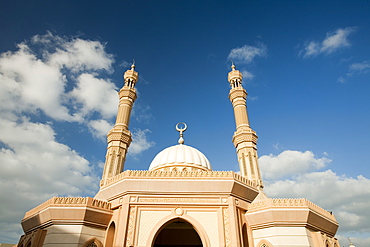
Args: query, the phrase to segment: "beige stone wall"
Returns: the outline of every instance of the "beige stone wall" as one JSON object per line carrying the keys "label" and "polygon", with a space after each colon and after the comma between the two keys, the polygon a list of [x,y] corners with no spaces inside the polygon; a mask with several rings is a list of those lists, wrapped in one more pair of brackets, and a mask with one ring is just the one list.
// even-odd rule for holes
{"label": "beige stone wall", "polygon": [[79,225],[54,225],[47,228],[47,231],[43,247],[61,247],[59,246],[67,247],[83,247],[86,242],[91,239],[94,238],[98,239],[100,242],[104,243],[105,231],[104,229],[98,229],[87,226]]}
{"label": "beige stone wall", "polygon": [[258,247],[262,244],[263,240],[267,240],[275,247],[286,247],[290,246],[295,247],[307,247],[314,246],[312,240],[311,234],[309,230],[304,227],[271,227],[252,231],[253,235],[254,241],[255,246]]}

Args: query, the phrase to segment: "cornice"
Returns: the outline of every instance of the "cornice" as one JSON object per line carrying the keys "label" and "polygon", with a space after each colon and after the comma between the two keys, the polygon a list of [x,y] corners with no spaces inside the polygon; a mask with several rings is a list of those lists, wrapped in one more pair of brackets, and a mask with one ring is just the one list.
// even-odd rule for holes
{"label": "cornice", "polygon": [[36,207],[30,210],[25,214],[24,219],[26,219],[40,212],[49,207],[88,207],[102,210],[106,211],[110,211],[111,209],[111,205],[109,202],[103,201],[89,197],[53,197]]}
{"label": "cornice", "polygon": [[228,180],[233,179],[243,184],[251,187],[256,189],[256,184],[252,181],[247,179],[236,173],[232,171],[180,171],[176,172],[168,171],[156,170],[152,171],[140,170],[127,170],[113,177],[109,178],[102,188],[106,187],[125,179],[207,179],[212,180],[217,179]]}
{"label": "cornice", "polygon": [[292,199],[294,198],[268,198],[266,200],[250,204],[248,209],[248,213],[250,213],[263,210],[270,208],[307,208],[317,213],[326,217],[331,220],[336,221],[334,215],[330,212],[322,208],[306,199],[302,198]]}

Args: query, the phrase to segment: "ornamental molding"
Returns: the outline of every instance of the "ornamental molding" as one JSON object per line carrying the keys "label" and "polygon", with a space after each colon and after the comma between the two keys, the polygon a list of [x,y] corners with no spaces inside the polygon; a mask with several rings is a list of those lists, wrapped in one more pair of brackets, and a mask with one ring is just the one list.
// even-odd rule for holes
{"label": "ornamental molding", "polygon": [[124,97],[127,97],[134,100],[137,98],[136,91],[136,89],[131,87],[130,87],[125,86],[120,89],[119,94],[120,99]]}
{"label": "ornamental molding", "polygon": [[220,203],[220,199],[219,198],[215,199],[211,198],[139,198],[138,202],[150,203],[154,202],[163,203],[201,203]]}
{"label": "ornamental molding", "polygon": [[247,95],[247,93],[245,89],[241,87],[235,87],[230,90],[229,97],[229,98],[232,103],[236,98],[240,98],[244,100],[245,102]]}
{"label": "ornamental molding", "polygon": [[110,131],[107,136],[107,141],[108,143],[112,141],[120,141],[126,143],[132,142],[130,141],[132,140],[131,133],[129,131],[123,130],[116,130],[114,129]]}
{"label": "ornamental molding", "polygon": [[49,207],[90,207],[107,211],[111,211],[111,205],[109,202],[103,201],[89,197],[53,197],[36,207],[27,212],[26,213],[24,219],[28,218],[32,216]]}
{"label": "ornamental molding", "polygon": [[225,242],[225,246],[228,247],[230,246],[230,231],[229,216],[229,212],[228,208],[223,208],[223,216],[224,226]]}
{"label": "ornamental molding", "polygon": [[109,178],[106,182],[102,187],[102,188],[106,187],[123,180],[128,179],[183,179],[200,180],[198,179],[207,180],[228,180],[232,179],[238,182],[256,189],[256,184],[252,181],[232,171],[168,171],[156,170],[152,171],[144,170],[127,170],[113,177]]}
{"label": "ornamental molding", "polygon": [[255,144],[257,144],[258,137],[255,131],[254,131],[250,129],[248,130],[246,130],[238,131],[234,133],[232,141],[233,141],[234,145],[237,145],[243,142],[252,142]]}
{"label": "ornamental molding", "polygon": [[126,246],[133,246],[133,235],[134,221],[136,208],[135,207],[131,207],[130,209],[128,223],[127,233],[126,240]]}
{"label": "ornamental molding", "polygon": [[250,213],[260,211],[267,209],[278,208],[276,209],[282,208],[290,208],[288,209],[301,208],[308,209],[313,211],[328,218],[328,219],[332,220],[336,222],[334,215],[330,212],[322,208],[306,199],[302,198],[295,199],[289,198],[270,198],[263,201],[253,203],[249,205],[247,214]]}

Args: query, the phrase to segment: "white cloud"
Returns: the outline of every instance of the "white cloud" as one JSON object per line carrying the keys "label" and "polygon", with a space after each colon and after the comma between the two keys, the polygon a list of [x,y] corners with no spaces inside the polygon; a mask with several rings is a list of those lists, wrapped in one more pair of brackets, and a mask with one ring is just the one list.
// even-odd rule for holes
{"label": "white cloud", "polygon": [[370,72],[370,61],[365,61],[358,63],[354,63],[349,66],[349,75],[364,73],[366,73]]}
{"label": "white cloud", "polygon": [[348,71],[345,75],[341,76],[338,78],[338,82],[343,83],[347,81],[347,79],[353,76],[361,74],[365,74],[370,72],[370,61],[362,61],[364,62],[353,63],[349,65]]}
{"label": "white cloud", "polygon": [[325,39],[322,39],[324,40],[320,42],[314,41],[310,41],[306,43],[304,48],[300,52],[300,54],[303,54],[304,59],[305,58],[313,57],[323,53],[326,54],[330,54],[342,48],[345,48],[351,46],[350,42],[348,40],[348,35],[355,31],[355,28],[351,27],[346,27],[348,28],[340,28],[333,32],[331,32],[327,33]]}
{"label": "white cloud", "polygon": [[[302,152],[289,150],[283,152],[279,155],[262,156],[259,160],[261,164],[262,173],[266,175],[264,180],[265,186],[265,191],[268,196],[278,198],[306,198],[327,210],[332,211],[340,225],[338,235],[351,236],[355,233],[362,233],[365,237],[357,238],[358,242],[368,243],[370,239],[365,240],[370,236],[370,227],[368,223],[370,216],[370,211],[366,209],[370,203],[370,179],[360,175],[355,178],[344,175],[339,175],[330,170],[322,170],[330,161],[325,158],[316,158],[311,151]],[[282,170],[290,170],[288,171],[279,171],[278,167]],[[364,244],[358,246],[368,246]],[[292,168],[295,172],[291,171]]]}
{"label": "white cloud", "polygon": [[[15,51],[10,51],[0,54],[0,186],[0,239],[4,239],[8,242],[16,242],[22,233],[20,223],[25,212],[53,196],[57,195],[80,196],[93,196],[97,189],[100,175],[93,174],[93,167],[99,166],[102,162],[92,165],[88,160],[65,144],[58,142],[56,138],[58,129],[53,129],[53,122],[57,126],[66,121],[70,122],[71,126],[81,125],[90,131],[94,136],[102,139],[111,126],[110,122],[117,112],[118,98],[115,85],[106,76],[112,72],[113,56],[105,52],[105,46],[102,42],[74,38],[62,37],[48,33],[44,35],[36,35],[32,39],[18,44]],[[155,145],[144,136],[148,130],[138,132],[138,136],[134,142],[134,155]]]}
{"label": "white cloud", "polygon": [[105,141],[106,140],[106,136],[109,130],[113,127],[112,124],[102,119],[98,119],[100,120],[92,120],[88,123],[91,133],[97,138]]}
{"label": "white cloud", "polygon": [[81,104],[75,107],[81,106],[80,107],[76,114],[77,116],[84,117],[88,114],[93,112],[97,112],[101,114],[101,116],[108,119],[113,117],[117,114],[118,98],[116,87],[113,83],[108,80],[97,78],[96,79],[95,74],[91,74],[83,73],[77,79],[77,83],[70,95],[76,102]]}
{"label": "white cloud", "polygon": [[276,156],[271,154],[269,155],[265,155],[259,158],[259,162],[264,179],[278,179],[283,178],[289,176],[301,174],[305,172],[322,168],[327,164],[331,162],[328,158],[322,157],[324,158],[317,159],[311,151],[302,152],[298,151],[286,150],[285,151]]}
{"label": "white cloud", "polygon": [[228,56],[228,59],[232,60],[238,63],[242,63],[247,64],[253,61],[254,58],[258,56],[261,57],[266,56],[267,52],[267,48],[265,44],[261,43],[260,42],[257,46],[253,46],[245,45],[244,46],[232,49]]}
{"label": "white cloud", "polygon": [[254,75],[248,71],[246,70],[242,70],[241,72],[243,75],[243,79],[246,80],[250,80],[254,78]]}
{"label": "white cloud", "polygon": [[35,55],[26,44],[19,44],[17,52],[8,52],[1,54],[0,61],[0,69],[1,89],[0,96],[1,104],[0,106],[1,110],[7,110],[17,112],[23,112],[41,110],[47,115],[55,119],[62,120],[60,119],[71,120],[72,118],[68,113],[68,109],[62,105],[63,101],[62,95],[65,85],[65,78],[57,67],[50,66],[38,58]]}
{"label": "white cloud", "polygon": [[128,155],[135,157],[136,156],[142,152],[146,150],[155,145],[155,143],[151,141],[148,141],[147,138],[146,134],[151,132],[150,131],[149,129],[141,130],[142,129],[137,129],[132,132],[132,138],[133,140],[128,150]]}
{"label": "white cloud", "polygon": [[304,49],[305,49],[305,52],[304,57],[307,57],[314,56],[320,53],[320,44],[317,42],[312,41],[308,43]]}
{"label": "white cloud", "polygon": [[0,149],[0,192],[0,198],[1,202],[0,213],[0,221],[5,225],[0,225],[1,229],[0,237],[2,238],[7,231],[3,229],[10,229],[12,233],[7,238],[19,239],[21,232],[20,221],[26,211],[55,195],[64,195],[79,196],[84,194],[91,195],[97,188],[98,182],[98,178],[90,172],[89,162],[67,146],[63,144],[59,143],[55,140],[55,133],[50,125],[39,123],[32,123],[28,119],[19,119],[17,123],[13,121],[5,119],[0,119],[0,141],[7,146]]}
{"label": "white cloud", "polygon": [[112,71],[112,63],[114,62],[113,55],[105,53],[105,45],[97,41],[85,40],[78,38],[69,39],[56,36],[49,32],[45,35],[35,35],[32,39],[32,44],[39,44],[48,47],[52,47],[52,51],[45,50],[43,51],[45,59],[52,65],[56,65],[70,69],[74,72],[78,72],[88,70],[101,70]]}
{"label": "white cloud", "polygon": [[[97,111],[105,117],[113,116],[117,106],[117,96],[111,97],[115,88],[114,84],[107,80],[95,78],[99,71],[111,71],[111,65],[114,61],[112,55],[105,53],[103,44],[96,41],[76,39],[69,40],[49,33],[45,35],[37,35],[32,38],[32,42],[24,42],[18,45],[18,50],[14,52],[7,52],[0,55],[0,78],[2,82],[0,95],[2,103],[0,107],[4,110],[20,113],[41,111],[48,116],[56,120],[75,121],[83,121],[83,117],[90,112]],[[67,85],[72,86],[75,82],[75,78],[79,78],[76,90],[81,95],[66,92]],[[99,99],[92,103],[91,97],[97,96],[97,90],[100,90]],[[81,108],[77,105],[69,105],[74,102],[83,103]]]}

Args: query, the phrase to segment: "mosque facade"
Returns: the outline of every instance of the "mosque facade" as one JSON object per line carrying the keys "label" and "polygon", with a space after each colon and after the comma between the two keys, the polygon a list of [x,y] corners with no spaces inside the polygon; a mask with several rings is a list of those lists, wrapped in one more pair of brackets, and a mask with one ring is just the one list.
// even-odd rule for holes
{"label": "mosque facade", "polygon": [[157,154],[149,166],[149,170],[123,170],[127,151],[132,140],[129,125],[131,110],[137,96],[135,86],[138,79],[138,74],[134,65],[124,73],[124,85],[119,92],[119,106],[115,125],[107,135],[107,148],[106,159],[99,190],[95,197],[54,197],[27,212],[21,222],[25,234],[19,240],[18,247],[54,247],[58,246],[83,247],[202,247],[340,247],[335,235],[338,225],[334,215],[305,199],[279,199],[267,197],[263,191],[263,183],[259,170],[257,148],[257,133],[250,128],[246,104],[247,93],[242,84],[242,73],[233,66],[227,77],[231,87],[229,96],[234,112],[236,127],[232,140],[236,149],[240,169],[240,173],[229,171],[213,171],[210,163],[205,155],[195,148],[185,145],[184,132],[187,127],[183,122],[175,126],[180,135],[178,144],[167,148]]}

